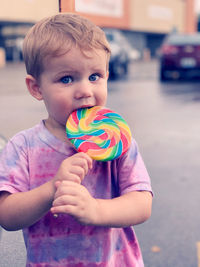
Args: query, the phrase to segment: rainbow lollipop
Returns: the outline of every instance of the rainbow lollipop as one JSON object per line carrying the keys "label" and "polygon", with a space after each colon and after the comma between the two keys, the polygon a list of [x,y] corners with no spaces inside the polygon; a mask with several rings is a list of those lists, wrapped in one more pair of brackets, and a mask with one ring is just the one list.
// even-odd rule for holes
{"label": "rainbow lollipop", "polygon": [[66,130],[67,136],[70,141],[79,152],[85,152],[92,158],[99,161],[107,161],[115,159],[119,157],[125,153],[128,149],[130,145],[131,141],[131,133],[129,128],[127,124],[123,118],[118,114],[108,108],[104,108],[100,106],[95,106],[91,108],[82,108],[75,111],[70,115],[66,124]]}

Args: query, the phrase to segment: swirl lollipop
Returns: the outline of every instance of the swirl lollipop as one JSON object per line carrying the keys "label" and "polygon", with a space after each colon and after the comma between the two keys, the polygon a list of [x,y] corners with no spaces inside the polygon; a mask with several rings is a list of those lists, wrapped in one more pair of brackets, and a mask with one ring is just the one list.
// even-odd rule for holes
{"label": "swirl lollipop", "polygon": [[125,153],[128,149],[130,145],[131,141],[131,133],[129,128],[126,122],[120,115],[109,109],[98,106],[95,106],[91,108],[82,108],[75,111],[70,115],[66,124],[66,130],[67,136],[76,149],[80,152],[85,152],[92,158],[99,161],[107,161],[115,159],[119,157]]}

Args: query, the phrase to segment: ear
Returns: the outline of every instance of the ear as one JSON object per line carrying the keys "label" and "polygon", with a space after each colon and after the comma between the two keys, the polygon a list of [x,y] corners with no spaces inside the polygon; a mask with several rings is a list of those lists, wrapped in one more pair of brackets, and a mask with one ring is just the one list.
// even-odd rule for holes
{"label": "ear", "polygon": [[107,71],[106,76],[107,80],[109,77],[109,71]]}
{"label": "ear", "polygon": [[31,95],[35,98],[40,101],[41,100],[43,99],[42,93],[41,93],[39,84],[37,80],[31,75],[27,75],[25,80],[26,82],[27,87]]}

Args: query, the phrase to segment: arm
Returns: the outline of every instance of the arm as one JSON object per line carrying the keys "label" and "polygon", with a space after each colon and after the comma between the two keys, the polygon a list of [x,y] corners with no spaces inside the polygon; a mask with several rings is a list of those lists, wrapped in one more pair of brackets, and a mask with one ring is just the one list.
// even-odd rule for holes
{"label": "arm", "polygon": [[149,218],[151,214],[152,196],[150,192],[144,191],[136,191],[128,193],[116,198],[112,199],[95,199],[91,196],[86,188],[82,185],[66,181],[57,184],[58,189],[55,195],[55,199],[53,203],[53,208],[50,210],[54,213],[65,213],[69,214],[73,216],[80,222],[84,224],[103,226],[114,227],[126,227],[131,225],[135,225],[143,222]]}
{"label": "arm", "polygon": [[38,220],[50,209],[52,202],[55,190],[53,182],[49,182],[39,187],[29,191],[16,193],[11,194],[5,191],[0,193],[0,225],[7,230],[13,231],[21,229],[30,226]]}
{"label": "arm", "polygon": [[18,230],[27,227],[31,225],[37,221],[48,212],[52,205],[52,204],[56,190],[55,186],[55,182],[64,180],[79,184],[85,176],[88,171],[92,166],[92,162],[91,158],[84,153],[78,153],[63,161],[60,166],[58,171],[53,179],[46,183],[36,188],[26,192],[20,192],[11,194],[7,192],[0,192],[0,224],[7,230]]}
{"label": "arm", "polygon": [[100,208],[99,209],[100,211],[99,218],[101,218],[101,225],[105,226],[109,225],[113,227],[125,227],[142,223],[147,220],[151,216],[152,196],[150,192],[146,191],[134,191],[113,199],[111,200],[98,200]]}

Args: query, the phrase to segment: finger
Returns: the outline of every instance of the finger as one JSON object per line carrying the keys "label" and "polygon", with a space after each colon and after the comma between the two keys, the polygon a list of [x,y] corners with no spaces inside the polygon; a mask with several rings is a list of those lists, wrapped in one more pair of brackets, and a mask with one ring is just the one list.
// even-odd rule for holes
{"label": "finger", "polygon": [[53,207],[61,206],[66,205],[70,205],[77,206],[77,204],[78,202],[76,197],[72,195],[62,195],[58,197],[53,201],[52,206]]}
{"label": "finger", "polygon": [[74,155],[74,161],[75,159],[78,160],[82,160],[78,162],[80,163],[78,164],[86,164],[89,169],[93,168],[92,167],[92,162],[93,162],[92,158],[87,155],[86,153],[82,152],[78,152],[78,153]]}
{"label": "finger", "polygon": [[64,176],[65,178],[63,179],[68,179],[68,175],[71,173],[73,173],[79,175],[81,180],[83,180],[83,179],[88,172],[88,170],[92,168],[92,159],[86,154],[82,152],[78,153],[77,153],[70,157],[64,160],[61,164],[60,169],[60,173],[62,177]]}
{"label": "finger", "polygon": [[79,177],[80,180],[82,181],[87,173],[88,173],[88,167],[87,165],[83,166],[83,167],[79,165],[80,166],[75,165],[77,166],[73,166],[71,169],[71,173]]}
{"label": "finger", "polygon": [[79,195],[80,192],[82,187],[81,185],[71,181],[64,181],[60,182],[60,183],[54,196],[54,200],[55,199],[63,195],[69,195],[74,196]]}
{"label": "finger", "polygon": [[[77,167],[78,166],[84,170],[86,175],[86,173],[87,173],[90,168],[89,163],[86,157],[84,156],[79,155],[78,157],[77,155],[76,159],[75,157],[73,162],[72,165],[73,167]],[[85,153],[81,154],[84,155],[84,154]]]}
{"label": "finger", "polygon": [[92,165],[93,161],[91,157],[85,153],[83,152],[79,152],[78,154],[82,157],[86,159],[88,167],[90,168],[88,169],[92,169]]}
{"label": "finger", "polygon": [[60,178],[60,181],[69,181],[74,182],[80,184],[82,180],[80,176],[72,172],[68,173],[65,173],[62,177],[58,177],[59,180]]}
{"label": "finger", "polygon": [[[53,214],[55,218],[57,218],[59,213],[62,213],[62,210],[60,211],[56,208],[62,206],[64,203],[64,206],[69,205],[76,205],[76,201],[77,202],[75,197],[72,196],[74,195],[62,195],[62,190],[59,189],[61,188],[59,188],[56,193],[54,197],[55,200],[53,201],[51,211]],[[61,182],[60,182],[56,184],[58,184],[58,187],[60,183],[61,185]]]}
{"label": "finger", "polygon": [[56,188],[56,189],[60,186],[61,182],[62,181],[56,181],[54,184]]}
{"label": "finger", "polygon": [[63,213],[71,215],[76,217],[77,213],[77,209],[76,206],[70,205],[61,205],[63,206],[59,206],[53,207],[51,208],[51,212],[55,215],[57,215],[61,213]]}

